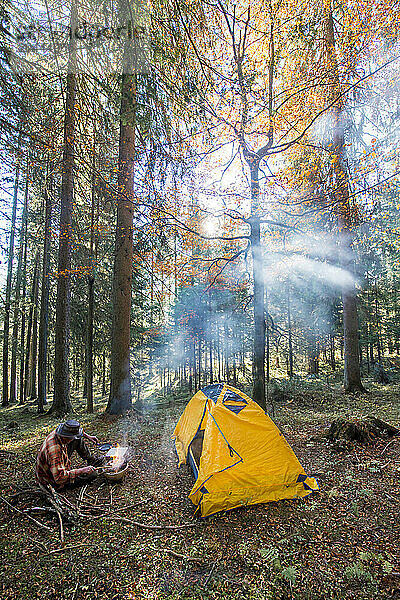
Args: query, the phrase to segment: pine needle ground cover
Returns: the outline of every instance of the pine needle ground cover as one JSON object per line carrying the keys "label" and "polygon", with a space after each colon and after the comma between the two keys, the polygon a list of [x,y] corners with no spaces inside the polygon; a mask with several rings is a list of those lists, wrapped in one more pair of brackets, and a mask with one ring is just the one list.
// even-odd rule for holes
{"label": "pine needle ground cover", "polygon": [[74,523],[64,523],[65,547],[60,544],[57,515],[28,513],[51,530],[43,529],[7,505],[5,499],[21,512],[40,503],[31,496],[10,497],[21,490],[33,487],[35,455],[42,439],[59,422],[50,416],[38,417],[32,409],[13,407],[0,412],[0,496],[1,560],[0,597],[9,600],[28,598],[69,599],[237,599],[383,599],[400,597],[400,483],[399,437],[337,451],[324,436],[334,418],[372,414],[396,426],[400,424],[400,386],[372,387],[368,395],[346,396],[320,383],[320,390],[296,394],[293,400],[275,404],[275,420],[308,472],[317,474],[321,490],[319,494],[297,501],[284,501],[235,510],[202,520],[193,515],[193,507],[187,496],[193,484],[192,474],[186,466],[178,470],[171,434],[184,405],[185,398],[176,403],[170,398],[156,404],[143,417],[134,411],[127,417],[107,420],[102,413],[103,405],[98,402],[95,416],[85,416],[83,403],[75,412],[89,432],[106,441],[127,441],[134,449],[129,470],[122,484],[111,485],[100,477],[80,496],[81,490],[68,491],[68,499],[85,514]]}

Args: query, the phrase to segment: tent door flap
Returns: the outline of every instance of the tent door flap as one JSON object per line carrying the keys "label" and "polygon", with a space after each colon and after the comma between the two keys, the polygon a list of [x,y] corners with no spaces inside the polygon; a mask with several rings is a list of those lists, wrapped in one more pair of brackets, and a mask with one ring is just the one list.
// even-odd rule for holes
{"label": "tent door flap", "polygon": [[199,430],[195,437],[193,439],[189,446],[188,451],[188,457],[189,463],[192,468],[196,480],[198,475],[200,464],[200,460],[202,452],[203,447],[204,435],[204,430]]}

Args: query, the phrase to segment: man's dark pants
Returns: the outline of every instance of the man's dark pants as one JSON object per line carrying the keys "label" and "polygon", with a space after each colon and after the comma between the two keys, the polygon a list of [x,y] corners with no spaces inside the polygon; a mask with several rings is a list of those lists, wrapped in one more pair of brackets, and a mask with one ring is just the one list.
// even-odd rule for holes
{"label": "man's dark pants", "polygon": [[[103,462],[103,460],[92,455],[91,455],[89,450],[83,438],[78,438],[80,439],[75,439],[68,443],[67,448],[67,452],[69,459],[75,450],[79,456],[89,464],[87,465],[100,466]],[[68,487],[74,487],[86,484],[92,481],[97,478],[97,472],[83,475],[78,475],[75,479],[73,484],[68,485]]]}

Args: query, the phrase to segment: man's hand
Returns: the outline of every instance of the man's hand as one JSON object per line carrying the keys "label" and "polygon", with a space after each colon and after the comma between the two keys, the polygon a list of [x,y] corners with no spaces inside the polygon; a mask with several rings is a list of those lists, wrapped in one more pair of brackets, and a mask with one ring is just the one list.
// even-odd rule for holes
{"label": "man's hand", "polygon": [[95,436],[92,436],[88,434],[85,431],[84,438],[85,436],[87,440],[95,444],[100,444],[100,443],[99,439]]}
{"label": "man's hand", "polygon": [[87,466],[82,468],[81,467],[80,472],[82,474],[91,474],[96,472],[96,468],[90,465]]}

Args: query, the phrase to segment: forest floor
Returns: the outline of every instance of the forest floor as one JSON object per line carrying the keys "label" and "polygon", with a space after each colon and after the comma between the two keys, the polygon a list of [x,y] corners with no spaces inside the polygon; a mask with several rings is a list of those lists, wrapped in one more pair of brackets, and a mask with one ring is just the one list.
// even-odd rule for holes
{"label": "forest floor", "polygon": [[[83,518],[73,525],[65,524],[65,547],[60,546],[58,520],[50,516],[36,516],[37,520],[50,527],[51,531],[43,530],[4,503],[14,492],[33,485],[35,457],[42,439],[59,422],[48,415],[38,417],[33,406],[13,407],[0,411],[0,599],[115,599],[258,599],[377,599],[400,598],[400,437],[336,452],[323,436],[334,417],[371,414],[395,425],[400,426],[400,383],[381,386],[369,384],[370,394],[347,396],[321,380],[307,386],[300,385],[290,399],[275,404],[275,419],[307,472],[319,474],[320,492],[305,499],[259,505],[218,514],[203,520],[194,515],[194,508],[187,496],[193,484],[192,474],[186,466],[178,469],[171,434],[188,397],[170,397],[148,406],[144,417],[134,411],[127,417],[108,420],[103,413],[104,405],[98,398],[95,415],[85,415],[83,402],[75,402],[75,416],[79,417],[89,433],[96,433],[102,441],[128,441],[134,451],[129,470],[122,484],[110,484],[100,477],[85,491],[84,502],[102,507],[104,516],[97,519]],[[118,519],[123,518],[149,525],[194,525],[183,529],[146,529]],[[19,510],[37,505],[34,498],[20,496],[12,501]],[[75,502],[79,491],[64,492]]]}

